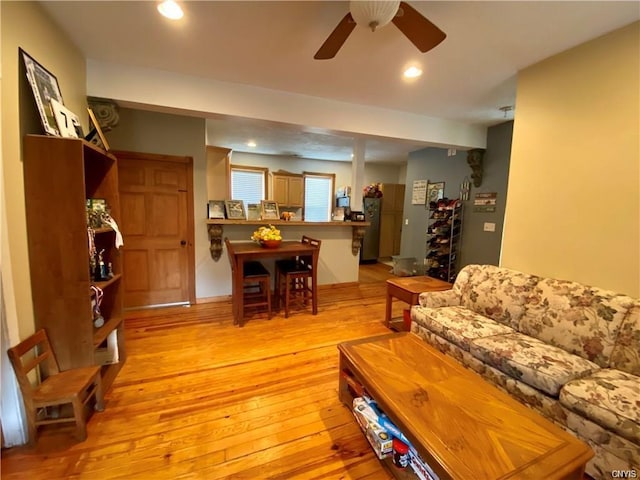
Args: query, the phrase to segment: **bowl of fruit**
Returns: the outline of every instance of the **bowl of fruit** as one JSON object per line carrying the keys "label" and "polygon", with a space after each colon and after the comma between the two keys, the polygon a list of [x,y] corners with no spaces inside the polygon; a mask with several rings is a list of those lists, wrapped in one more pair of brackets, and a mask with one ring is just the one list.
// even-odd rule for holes
{"label": "bowl of fruit", "polygon": [[278,248],[282,241],[282,237],[279,230],[272,225],[268,226],[262,226],[257,230],[253,232],[251,239],[255,241],[265,248]]}

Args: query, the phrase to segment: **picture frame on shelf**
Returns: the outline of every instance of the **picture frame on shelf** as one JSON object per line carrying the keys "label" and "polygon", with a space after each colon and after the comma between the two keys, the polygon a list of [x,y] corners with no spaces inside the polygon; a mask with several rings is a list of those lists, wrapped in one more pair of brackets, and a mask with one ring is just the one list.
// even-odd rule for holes
{"label": "picture frame on shelf", "polygon": [[261,200],[261,212],[263,220],[275,219],[276,220],[280,219],[279,209],[277,201],[265,200]]}
{"label": "picture frame on shelf", "polygon": [[87,108],[89,116],[90,122],[90,132],[85,138],[88,142],[93,144],[105,150],[105,151],[109,151],[110,147],[93,111],[91,108]]}
{"label": "picture frame on shelf", "polygon": [[104,221],[109,212],[108,206],[106,200],[102,198],[91,198],[86,200],[87,212],[87,219],[88,227],[94,229],[103,227],[106,223]]}
{"label": "picture frame on shelf", "polygon": [[246,218],[243,200],[225,200],[225,206],[227,218],[230,219],[245,220]]}
{"label": "picture frame on shelf", "polygon": [[64,104],[57,78],[48,70],[39,63],[25,51],[20,48],[19,51],[23,61],[28,82],[29,82],[44,131],[47,135],[60,136],[54,112],[51,103],[52,98],[64,106]]}
{"label": "picture frame on shelf", "polygon": [[208,205],[208,219],[225,219],[225,200],[209,200]]}
{"label": "picture frame on shelf", "polygon": [[52,110],[53,110],[60,136],[70,138],[84,138],[81,124],[78,116],[59,102],[52,98],[50,101]]}
{"label": "picture frame on shelf", "polygon": [[260,220],[261,218],[261,205],[256,203],[249,203],[247,206],[247,219],[250,220]]}

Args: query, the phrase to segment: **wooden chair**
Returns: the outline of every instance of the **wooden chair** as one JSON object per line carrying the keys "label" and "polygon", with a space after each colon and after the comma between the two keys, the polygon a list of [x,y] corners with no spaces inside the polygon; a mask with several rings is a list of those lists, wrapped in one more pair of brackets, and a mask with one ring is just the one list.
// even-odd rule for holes
{"label": "wooden chair", "polygon": [[[45,331],[41,330],[7,351],[18,381],[26,410],[28,426],[29,444],[35,444],[37,437],[37,430],[40,425],[75,422],[76,428],[76,436],[81,442],[87,438],[86,427],[85,409],[89,400],[95,398],[94,408],[99,411],[104,410],[104,402],[101,379],[100,366],[95,366],[76,368],[61,372]],[[72,417],[64,409],[70,404],[72,408]]]}
{"label": "wooden chair", "polygon": [[[258,261],[249,261],[243,263],[243,270],[242,274],[243,284],[243,292],[239,293],[244,296],[243,307],[261,307],[266,306],[268,318],[270,320],[272,311],[271,304],[271,290],[270,285],[271,273]],[[233,245],[228,238],[224,239],[232,271],[232,278],[235,278],[237,268],[236,265]],[[233,313],[235,319],[236,317],[237,303],[235,298],[233,298]],[[238,294],[233,290],[232,297]]]}
{"label": "wooden chair", "polygon": [[[276,261],[276,285],[275,290],[276,304],[276,308],[280,308],[280,302],[284,302],[285,318],[288,318],[290,307],[294,302],[306,307],[310,297],[312,302],[312,311],[314,315],[317,313],[317,286],[310,282],[313,278],[313,270],[318,267],[313,264],[313,255],[300,256],[295,259]],[[301,241],[314,247],[319,250],[322,242],[307,236],[303,236]]]}

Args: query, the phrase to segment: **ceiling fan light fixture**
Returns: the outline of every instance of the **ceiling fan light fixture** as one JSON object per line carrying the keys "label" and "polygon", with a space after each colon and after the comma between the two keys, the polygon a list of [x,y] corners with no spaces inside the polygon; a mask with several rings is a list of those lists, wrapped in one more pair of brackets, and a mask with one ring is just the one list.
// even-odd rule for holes
{"label": "ceiling fan light fixture", "polygon": [[184,14],[182,8],[173,0],[165,0],[158,4],[157,8],[160,13],[167,18],[174,20],[178,20],[182,18]]}
{"label": "ceiling fan light fixture", "polygon": [[377,28],[387,25],[394,17],[398,11],[400,5],[400,1],[350,1],[350,12],[356,24],[370,27],[373,32]]}
{"label": "ceiling fan light fixture", "polygon": [[419,67],[413,66],[411,66],[405,70],[403,74],[405,78],[412,79],[412,78],[416,78],[422,75],[422,71]]}

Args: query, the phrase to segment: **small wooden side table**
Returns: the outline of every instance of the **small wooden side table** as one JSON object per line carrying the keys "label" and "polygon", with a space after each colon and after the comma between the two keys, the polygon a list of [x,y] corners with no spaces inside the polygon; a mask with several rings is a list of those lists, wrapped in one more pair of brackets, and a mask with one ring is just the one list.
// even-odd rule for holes
{"label": "small wooden side table", "polygon": [[391,316],[392,310],[392,303],[394,297],[410,305],[414,305],[418,304],[418,298],[420,293],[428,291],[440,291],[452,289],[452,284],[441,280],[425,276],[417,276],[415,277],[405,277],[391,278],[386,281],[387,286],[386,301],[385,326],[395,330],[402,331],[406,330],[402,318],[392,320]]}

